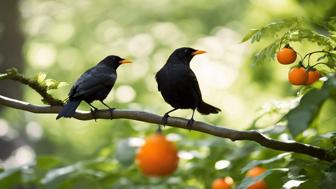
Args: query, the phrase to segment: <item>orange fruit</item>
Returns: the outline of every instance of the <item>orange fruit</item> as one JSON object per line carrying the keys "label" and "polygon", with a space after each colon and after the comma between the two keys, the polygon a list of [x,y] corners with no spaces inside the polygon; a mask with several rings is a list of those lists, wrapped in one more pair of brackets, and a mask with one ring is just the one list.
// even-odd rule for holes
{"label": "orange fruit", "polygon": [[212,189],[231,189],[231,188],[233,184],[233,179],[230,177],[227,177],[223,178],[219,178],[215,179],[212,183]]}
{"label": "orange fruit", "polygon": [[313,83],[319,79],[320,78],[320,74],[318,70],[314,69],[310,70],[308,72],[308,78],[306,82],[304,83],[307,85],[309,85]]}
{"label": "orange fruit", "polygon": [[264,173],[266,170],[265,168],[258,166],[255,167],[249,170],[246,174],[247,177],[256,177]]}
{"label": "orange fruit", "polygon": [[136,156],[137,165],[144,175],[151,176],[166,176],[171,174],[177,169],[178,163],[179,158],[178,157],[176,148],[174,144],[166,139],[165,136],[159,133],[155,133],[147,138],[144,145],[140,148]]}
{"label": "orange fruit", "polygon": [[[257,166],[253,168],[248,171],[246,175],[248,177],[256,177],[264,173],[266,170],[265,168],[258,166]],[[265,181],[261,180],[260,180],[258,181],[257,181],[253,184],[248,187],[248,189],[267,189],[267,186]]]}
{"label": "orange fruit", "polygon": [[290,64],[294,62],[295,62],[296,58],[297,58],[297,54],[293,49],[289,47],[284,47],[286,48],[282,48],[278,53],[277,51],[277,59],[280,64],[286,64],[284,65]]}
{"label": "orange fruit", "polygon": [[291,69],[290,70],[288,74],[288,79],[291,84],[296,85],[301,85],[305,84],[308,79],[308,71],[307,73],[304,67],[294,67]]}
{"label": "orange fruit", "polygon": [[257,181],[253,184],[247,187],[247,189],[267,189],[267,186],[265,182],[266,181],[260,180],[258,181]]}

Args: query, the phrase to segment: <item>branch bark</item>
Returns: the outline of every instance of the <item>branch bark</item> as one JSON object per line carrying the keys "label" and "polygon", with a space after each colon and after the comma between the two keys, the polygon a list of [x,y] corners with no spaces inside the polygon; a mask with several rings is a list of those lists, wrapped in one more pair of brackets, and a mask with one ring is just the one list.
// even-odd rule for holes
{"label": "branch bark", "polygon": [[50,105],[54,105],[55,106],[64,104],[63,101],[60,100],[55,98],[48,93],[48,87],[46,86],[41,85],[38,81],[24,77],[23,75],[18,72],[16,68],[10,68],[9,70],[8,68],[4,74],[0,74],[0,80],[11,80],[16,81],[25,85],[27,85],[33,89],[38,93],[40,94],[43,99],[42,98],[42,102],[44,102]]}
{"label": "branch bark", "polygon": [[[187,125],[188,120],[186,119],[174,117],[169,117],[167,124],[168,126],[197,131],[232,140],[232,141],[241,140],[247,140],[256,142],[265,147],[276,150],[305,154],[326,161],[332,161],[336,159],[336,156],[321,148],[293,141],[294,142],[285,142],[272,139],[256,131],[240,131],[212,125],[203,122],[195,121],[195,122],[192,128],[188,128]],[[98,110],[94,117],[90,112],[84,111],[77,111],[74,116],[75,119],[88,121],[86,120],[100,119],[127,119],[156,124],[160,124],[162,117],[158,115],[142,111],[124,110],[114,110],[112,118],[109,110]],[[56,114],[61,110],[62,106],[48,106],[36,105],[3,96],[0,95],[0,105],[9,107],[34,113],[47,114]]]}

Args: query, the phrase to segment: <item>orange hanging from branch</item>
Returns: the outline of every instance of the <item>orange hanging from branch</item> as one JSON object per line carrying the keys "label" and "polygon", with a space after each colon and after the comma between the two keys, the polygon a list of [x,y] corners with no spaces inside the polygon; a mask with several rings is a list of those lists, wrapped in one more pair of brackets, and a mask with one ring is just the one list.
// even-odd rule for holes
{"label": "orange hanging from branch", "polygon": [[[264,173],[266,170],[265,168],[258,166],[257,166],[253,168],[248,171],[246,175],[248,177],[256,177]],[[264,180],[261,180],[257,181],[253,184],[247,187],[249,188],[246,189],[267,189],[267,186],[265,181]]]}
{"label": "orange hanging from branch", "polygon": [[151,176],[166,176],[172,174],[177,168],[178,164],[178,160],[179,160],[176,148],[174,144],[166,139],[165,136],[160,133],[155,133],[147,138],[144,145],[140,148],[137,154],[136,158],[138,167],[142,171],[144,175]]}
{"label": "orange hanging from branch", "polygon": [[288,47],[286,47],[282,48],[278,53],[277,51],[277,59],[280,64],[284,64],[285,65],[290,64],[294,62],[295,62],[296,58],[297,58],[297,54],[292,48]]}
{"label": "orange hanging from branch", "polygon": [[316,81],[319,80],[319,79],[321,76],[318,70],[314,69],[312,69],[308,71],[308,78],[305,84],[308,85],[312,84]]}
{"label": "orange hanging from branch", "polygon": [[288,79],[291,84],[296,85],[303,85],[307,82],[308,78],[308,71],[307,73],[304,67],[294,67],[291,69],[290,70],[288,74]]}
{"label": "orange hanging from branch", "polygon": [[226,177],[224,178],[218,178],[213,181],[212,185],[212,189],[231,189],[234,182],[232,178],[230,177]]}

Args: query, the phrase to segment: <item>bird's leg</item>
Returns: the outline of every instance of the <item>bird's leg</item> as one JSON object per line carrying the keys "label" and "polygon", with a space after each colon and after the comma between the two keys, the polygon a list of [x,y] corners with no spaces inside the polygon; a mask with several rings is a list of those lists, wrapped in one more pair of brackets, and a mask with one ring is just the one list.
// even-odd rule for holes
{"label": "bird's leg", "polygon": [[103,100],[100,100],[100,102],[108,108],[110,112],[110,114],[111,120],[113,117],[113,113],[116,108],[112,108],[103,102]]}
{"label": "bird's leg", "polygon": [[88,105],[92,108],[90,110],[91,114],[94,118],[94,119],[96,123],[96,113],[98,110],[98,108],[97,108],[90,103],[89,102],[85,102],[88,104],[90,104]]}
{"label": "bird's leg", "polygon": [[191,119],[188,121],[187,126],[189,129],[189,131],[192,127],[194,123],[194,119],[193,119],[195,111],[195,109],[193,109],[193,111]]}
{"label": "bird's leg", "polygon": [[171,110],[167,112],[166,112],[162,118],[161,122],[160,126],[161,125],[165,126],[166,125],[168,120],[169,114],[170,113],[178,109],[176,108],[175,108]]}

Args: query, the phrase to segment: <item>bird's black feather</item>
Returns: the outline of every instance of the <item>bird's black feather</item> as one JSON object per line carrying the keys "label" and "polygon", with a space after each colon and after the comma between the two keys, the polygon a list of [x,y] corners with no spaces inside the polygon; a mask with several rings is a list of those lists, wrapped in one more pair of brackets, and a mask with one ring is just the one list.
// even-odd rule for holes
{"label": "bird's black feather", "polygon": [[56,119],[63,117],[70,117],[74,114],[76,109],[82,100],[90,104],[95,100],[103,101],[107,96],[113,87],[117,78],[117,74],[116,70],[120,64],[120,61],[125,60],[119,57],[111,55],[107,57],[100,62],[94,67],[93,67],[82,74],[70,90],[67,104],[63,108],[59,113]]}
{"label": "bird's black feather", "polygon": [[196,76],[190,67],[190,62],[194,55],[197,50],[188,47],[184,47],[175,50],[170,56],[167,61],[165,65],[158,71],[155,77],[158,85],[158,89],[161,93],[165,101],[169,104],[176,109],[195,109],[202,114],[218,113],[220,109],[208,104],[203,101],[201,92]]}
{"label": "bird's black feather", "polygon": [[74,100],[70,101],[70,99],[64,106],[63,108],[58,114],[56,118],[56,120],[62,117],[64,117],[68,118],[73,116],[75,112],[77,107],[79,106],[80,102],[80,100]]}

